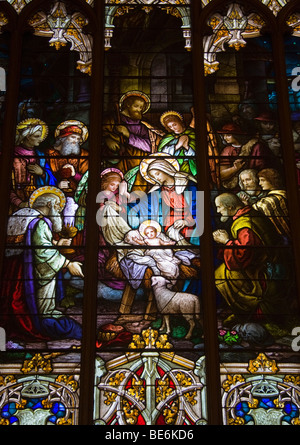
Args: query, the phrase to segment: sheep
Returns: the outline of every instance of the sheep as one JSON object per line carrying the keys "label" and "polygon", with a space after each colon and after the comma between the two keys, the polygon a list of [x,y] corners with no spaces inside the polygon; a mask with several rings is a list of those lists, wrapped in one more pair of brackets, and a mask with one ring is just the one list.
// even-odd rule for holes
{"label": "sheep", "polygon": [[163,322],[160,330],[166,329],[166,333],[170,335],[170,325],[169,314],[181,314],[186,319],[189,324],[189,329],[184,339],[190,339],[192,335],[192,332],[196,324],[195,320],[200,321],[200,302],[198,297],[194,294],[183,292],[174,292],[167,287],[171,283],[167,279],[161,276],[151,276],[151,283],[154,295],[159,312],[163,315]]}

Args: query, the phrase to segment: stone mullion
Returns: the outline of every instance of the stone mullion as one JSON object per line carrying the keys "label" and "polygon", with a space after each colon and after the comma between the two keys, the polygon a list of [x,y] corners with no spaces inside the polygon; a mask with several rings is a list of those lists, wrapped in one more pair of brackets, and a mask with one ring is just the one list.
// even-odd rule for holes
{"label": "stone mullion", "polygon": [[210,204],[210,178],[208,158],[207,132],[206,123],[206,107],[203,45],[203,32],[201,22],[201,2],[194,0],[192,3],[192,39],[194,90],[195,128],[196,134],[198,183],[199,190],[204,190],[204,231],[200,243],[201,265],[203,312],[203,321],[206,375],[207,407],[208,425],[218,425],[222,424],[221,399],[219,352],[217,334],[217,319],[216,296],[214,282],[214,272],[213,249]]}

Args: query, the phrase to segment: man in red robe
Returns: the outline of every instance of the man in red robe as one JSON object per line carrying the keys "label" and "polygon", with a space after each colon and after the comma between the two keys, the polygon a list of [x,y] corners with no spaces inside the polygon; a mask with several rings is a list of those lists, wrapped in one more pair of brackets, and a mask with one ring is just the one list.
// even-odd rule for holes
{"label": "man in red robe", "polygon": [[270,320],[279,322],[284,312],[288,290],[286,285],[289,279],[287,272],[282,259],[282,252],[278,235],[269,219],[260,214],[249,206],[244,206],[236,195],[228,193],[224,193],[216,197],[215,201],[217,212],[221,214],[221,221],[225,222],[232,216],[231,235],[224,230],[218,230],[213,233],[213,237],[216,242],[223,245],[223,262],[215,271],[216,286],[230,308],[232,313],[224,323],[229,325],[240,321],[259,320]]}

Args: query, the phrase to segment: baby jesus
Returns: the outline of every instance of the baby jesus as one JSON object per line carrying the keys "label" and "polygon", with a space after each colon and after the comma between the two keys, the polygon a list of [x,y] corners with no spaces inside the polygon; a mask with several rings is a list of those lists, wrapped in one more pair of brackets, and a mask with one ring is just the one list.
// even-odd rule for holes
{"label": "baby jesus", "polygon": [[149,225],[144,228],[144,223],[142,223],[139,229],[139,230],[143,237],[143,239],[141,239],[137,237],[133,237],[133,240],[138,244],[143,245],[145,244],[151,246],[157,246],[174,245],[176,241],[174,241],[169,238],[165,236],[165,239],[162,239],[159,235],[159,230],[153,225],[154,226]]}
{"label": "baby jesus", "polygon": [[132,235],[132,243],[143,246],[147,246],[151,247],[144,252],[144,258],[149,257],[156,262],[156,267],[152,267],[153,271],[156,275],[162,275],[169,279],[176,279],[179,274],[179,265],[182,261],[175,256],[173,250],[169,248],[151,248],[153,247],[175,245],[176,243],[164,234],[161,233],[161,227],[156,221],[146,221],[140,225],[137,235]]}

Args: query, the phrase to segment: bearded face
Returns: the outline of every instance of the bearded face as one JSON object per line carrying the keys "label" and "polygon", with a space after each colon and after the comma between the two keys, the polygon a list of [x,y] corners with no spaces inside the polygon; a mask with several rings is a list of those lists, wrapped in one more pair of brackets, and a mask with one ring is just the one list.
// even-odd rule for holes
{"label": "bearded face", "polygon": [[47,216],[51,222],[53,231],[58,233],[62,231],[63,223],[62,216],[61,218],[60,212],[57,208],[56,203],[52,202],[51,202],[49,208],[50,206],[50,210],[48,215]]}
{"label": "bearded face", "polygon": [[255,196],[257,192],[255,191],[257,190],[247,190],[247,194],[250,196]]}
{"label": "bearded face", "polygon": [[246,173],[241,175],[241,186],[242,190],[246,191],[248,195],[252,196],[256,195],[256,194],[260,188],[258,184],[258,182],[256,178],[250,174]]}
{"label": "bearded face", "polygon": [[231,215],[232,217],[232,212],[230,212],[230,209],[217,197],[215,201],[217,213],[221,215],[220,217],[220,221],[225,223],[226,222],[227,222],[230,217]]}

